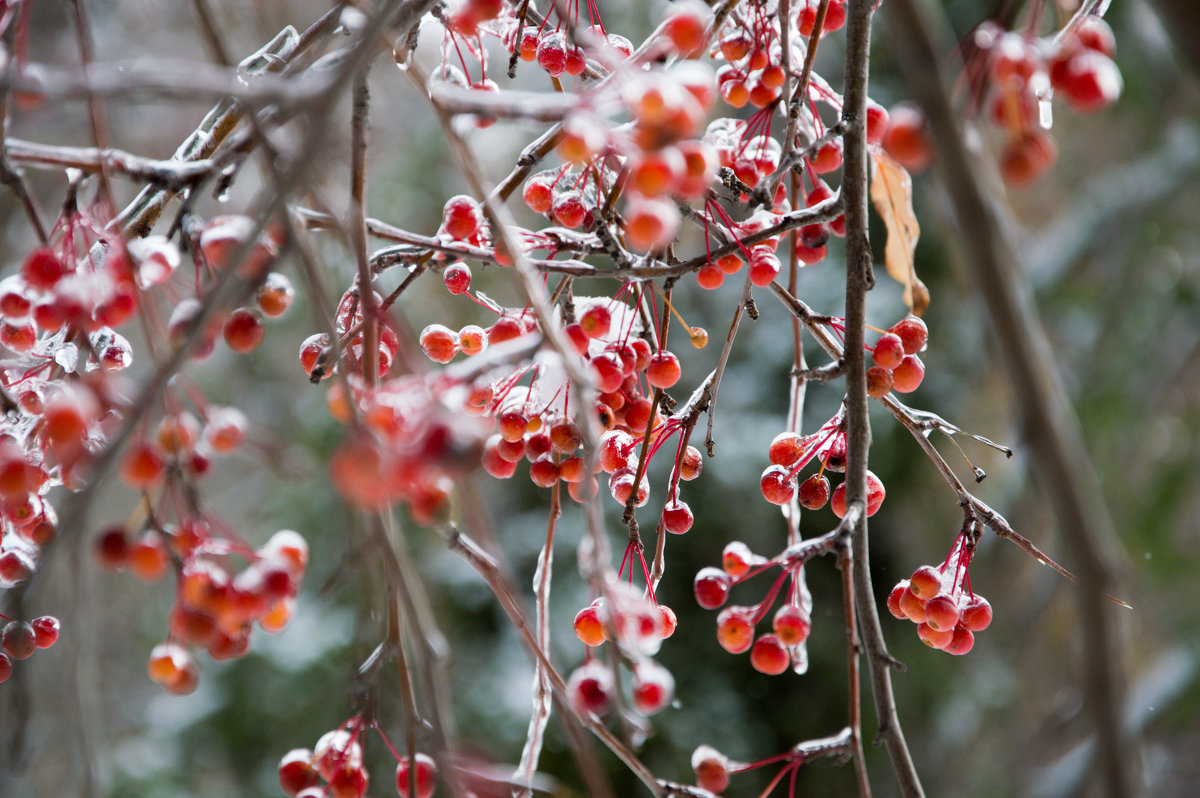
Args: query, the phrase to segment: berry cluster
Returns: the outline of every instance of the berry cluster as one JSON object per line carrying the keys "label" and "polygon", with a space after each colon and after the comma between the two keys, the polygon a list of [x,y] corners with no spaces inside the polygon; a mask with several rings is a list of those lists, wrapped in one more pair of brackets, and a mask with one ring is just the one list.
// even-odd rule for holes
{"label": "berry cluster", "polygon": [[[727,26],[717,40],[711,55],[727,63],[717,73],[719,89],[725,102],[739,109],[749,103],[759,108],[767,108],[778,101],[787,76],[782,63],[782,47],[778,13],[771,3],[755,3],[748,6],[735,23]],[[792,44],[794,53],[804,53],[805,45],[797,36],[808,38],[816,25],[819,0],[808,0],[792,6],[788,34],[794,37]],[[846,21],[845,0],[830,0],[819,36],[840,30]]]}
{"label": "berry cluster", "polygon": [[[674,680],[670,672],[650,658],[658,649],[661,643],[674,633],[677,622],[675,614],[668,606],[658,604],[651,589],[644,597],[629,583],[620,581],[621,573],[606,586],[606,593],[578,612],[573,625],[576,636],[588,647],[585,662],[574,671],[568,683],[568,691],[574,708],[581,713],[603,714],[612,706],[615,680],[609,667],[594,655],[593,649],[610,640],[615,642],[632,665],[631,704],[644,715],[657,714],[669,704],[674,694]],[[632,577],[634,548],[626,550],[626,558]],[[649,577],[642,559],[643,572]],[[642,556],[638,548],[635,556]]]}
{"label": "berry cluster", "polygon": [[925,350],[928,337],[927,325],[917,316],[909,316],[895,324],[887,331],[882,333],[872,350],[874,365],[867,370],[867,393],[874,398],[881,398],[894,389],[897,393],[912,393],[922,383],[926,369],[918,353]]}
{"label": "berry cluster", "polygon": [[[611,710],[614,704],[615,678],[609,666],[589,654],[587,660],[572,672],[567,683],[567,691],[572,707],[578,714],[602,716]],[[656,714],[666,708],[674,697],[675,680],[668,670],[650,658],[638,660],[633,666],[633,676],[631,688],[631,703],[636,710],[644,715]]]}
{"label": "berry cluster", "polygon": [[[364,798],[370,779],[364,763],[362,737],[368,727],[356,715],[339,728],[322,735],[313,749],[297,748],[284,755],[278,767],[278,778],[283,792],[293,798]],[[435,761],[425,754],[416,754],[414,769],[410,759],[398,753],[378,726],[373,726],[397,761],[395,780],[396,791],[400,798],[409,798],[411,781],[415,780],[415,798],[431,798],[436,787],[437,771]]]}
{"label": "berry cluster", "polygon": [[[800,565],[791,566],[756,555],[741,541],[733,541],[725,547],[722,558],[722,568],[704,567],[696,575],[693,586],[697,604],[706,609],[718,609],[726,604],[732,587],[778,565],[782,570],[761,602],[752,606],[731,605],[722,609],[717,618],[717,639],[722,648],[733,654],[740,654],[749,650],[752,667],[765,674],[777,675],[786,671],[789,665],[803,663],[800,647],[808,637],[811,627],[810,615],[802,598],[803,593],[799,573]],[[772,631],[755,638],[755,627],[772,608],[785,584],[787,599],[775,612],[772,621]]]}
{"label": "berry cluster", "polygon": [[560,169],[535,175],[526,183],[522,196],[531,210],[547,215],[563,227],[589,229],[608,220],[615,191],[625,198],[620,230],[624,243],[638,252],[658,251],[677,237],[681,216],[676,202],[702,198],[715,176],[718,164],[712,149],[699,140],[703,119],[715,101],[711,69],[696,62],[683,62],[669,69],[653,69],[626,76],[619,90],[620,107],[631,118],[631,124],[612,130],[591,111],[579,110],[565,120],[556,151],[567,164]]}
{"label": "berry cluster", "polygon": [[[529,25],[522,29],[518,38],[519,57],[522,61],[535,62],[551,77],[556,79],[563,76],[580,77],[587,69],[587,54],[581,44],[569,42],[561,21],[552,30],[544,22],[542,26]],[[601,61],[614,64],[633,55],[633,46],[629,39],[619,34],[606,32],[598,16],[594,14],[595,24],[577,30],[576,37]]]}
{"label": "berry cluster", "polygon": [[[666,348],[652,346],[662,333],[645,329],[634,307],[617,299],[577,297],[574,304],[578,320],[563,327],[567,338],[595,381],[596,389],[590,411],[605,431],[599,442],[598,465],[609,476],[609,490],[614,500],[624,506],[636,489],[635,507],[648,502],[650,486],[643,467],[639,483],[639,447],[645,446],[650,459],[683,427],[679,419],[665,416],[655,405],[654,392],[674,387],[682,376],[679,358]],[[598,492],[597,478],[586,472],[579,417],[569,409],[570,386],[561,363],[543,359],[512,370],[476,379],[460,392],[467,414],[493,419],[497,429],[483,444],[482,467],[495,478],[510,479],[522,459],[530,461],[530,480],[540,487],[552,487],[561,479],[575,501],[586,501]],[[528,313],[513,313],[494,308],[502,316],[488,329],[468,325],[456,335],[441,325],[429,325],[421,334],[421,346],[432,360],[444,362],[463,350],[466,331],[491,344],[537,331],[536,323]],[[663,517],[667,530],[678,535],[686,532],[692,524],[691,510],[679,497],[679,481],[695,479],[703,468],[699,451],[681,440],[676,450]],[[707,334],[698,328],[688,329],[694,345],[703,344]],[[520,385],[527,375],[532,379],[529,386]]]}
{"label": "berry cluster", "polygon": [[[133,347],[116,329],[138,316],[148,332],[157,333],[172,346],[190,345],[189,353],[195,360],[209,355],[222,332],[231,349],[244,352],[255,348],[263,337],[262,316],[277,317],[288,308],[295,293],[286,276],[268,272],[279,251],[279,241],[266,234],[255,237],[256,224],[245,216],[218,216],[207,222],[188,216],[183,226],[195,260],[195,276],[184,276],[179,248],[164,237],[152,236],[128,242],[111,230],[110,211],[100,202],[84,207],[68,204],[46,242],[26,256],[18,272],[0,281],[0,343],[9,353],[0,369],[0,396],[6,413],[0,427],[0,586],[8,587],[29,578],[37,569],[41,549],[56,536],[57,516],[47,494],[58,485],[75,491],[84,486],[91,461],[123,423],[128,400],[112,376],[132,365]],[[244,438],[247,421],[237,408],[209,406],[195,386],[180,378],[163,395],[166,408],[152,434],[155,413],[143,415],[118,463],[123,482],[145,496],[145,507],[196,505],[193,481],[209,473],[214,456],[235,451]],[[180,568],[204,534],[189,542],[155,521],[137,541],[130,541],[121,529],[97,542],[97,552],[104,563],[127,568],[147,581],[161,577],[173,560]],[[227,313],[207,300],[206,291],[236,264],[237,274],[256,303]],[[184,686],[187,660],[171,656],[165,661],[179,664],[176,675],[164,680]],[[213,651],[237,650],[232,627],[225,641],[212,641]],[[159,294],[171,300],[168,320],[155,300]],[[185,392],[201,417],[182,407]],[[207,317],[202,330],[194,330],[200,317]]]}
{"label": "berry cluster", "polygon": [[54,645],[60,634],[60,624],[58,619],[52,616],[40,616],[29,622],[10,619],[5,615],[0,616],[8,621],[0,633],[0,683],[6,681],[13,673],[13,660],[23,660],[29,658],[39,648],[48,648]]}
{"label": "berry cluster", "polygon": [[1079,27],[1056,39],[1037,39],[1029,34],[1004,31],[997,26],[985,24],[974,31],[973,42],[977,49],[975,68],[986,72],[978,79],[991,85],[984,98],[987,117],[1005,133],[1006,140],[999,161],[1000,172],[1009,185],[1022,186],[1032,182],[1046,172],[1057,158],[1057,147],[1045,127],[1048,123],[1039,124],[1039,104],[1046,103],[1052,94],[1061,94],[1075,111],[1090,112],[1104,108],[1116,100],[1122,89],[1121,74],[1112,59],[1115,42],[1110,28],[1099,17],[1087,17]]}
{"label": "berry cluster", "polygon": [[[844,517],[846,509],[844,482],[831,491],[826,472],[844,472],[846,465],[846,448],[845,419],[840,411],[813,434],[804,437],[792,432],[783,432],[775,437],[768,448],[768,457],[772,464],[765,469],[760,479],[760,489],[763,496],[769,503],[784,506],[797,499],[803,508],[818,511],[828,503],[838,518]],[[867,517],[874,515],[881,506],[886,494],[883,484],[874,473],[867,471]],[[798,473],[815,458],[820,464],[819,471],[798,484]]]}
{"label": "berry cluster", "polygon": [[894,617],[916,623],[919,638],[930,647],[958,655],[966,654],[974,646],[974,633],[986,629],[992,621],[992,610],[988,601],[971,590],[967,569],[975,548],[966,534],[959,536],[946,559],[939,567],[925,565],[916,569],[908,580],[903,580],[894,587],[887,600],[888,609]]}
{"label": "berry cluster", "polygon": [[[978,26],[962,46],[968,57],[966,70],[975,107],[1002,133],[1004,139],[999,158],[999,170],[1005,182],[1017,188],[1032,183],[1048,171],[1057,158],[1057,147],[1050,133],[1050,101],[1061,94],[1073,110],[1086,114],[1105,108],[1117,100],[1124,86],[1120,71],[1114,61],[1115,39],[1111,30],[1101,17],[1088,15],[1077,26],[1041,39],[1028,28],[1021,32],[1004,30],[1000,25],[988,21]],[[885,150],[906,168],[914,172],[923,170],[934,156],[923,115],[916,107],[904,104],[892,110],[892,120],[883,142]]]}
{"label": "berry cluster", "polygon": [[[186,646],[204,647],[213,659],[220,660],[242,657],[247,651],[253,622],[269,633],[281,631],[290,619],[308,560],[308,546],[299,534],[288,529],[277,532],[257,552],[215,534],[207,520],[193,517],[180,524],[148,529],[132,543],[123,526],[102,530],[93,541],[93,550],[101,564],[111,568],[125,568],[146,581],[158,580],[173,563],[178,577],[175,605],[168,618],[169,639],[152,649],[147,667],[151,678],[173,694],[191,693],[198,684],[199,672]],[[235,553],[251,561],[244,569],[232,574],[227,563]]]}

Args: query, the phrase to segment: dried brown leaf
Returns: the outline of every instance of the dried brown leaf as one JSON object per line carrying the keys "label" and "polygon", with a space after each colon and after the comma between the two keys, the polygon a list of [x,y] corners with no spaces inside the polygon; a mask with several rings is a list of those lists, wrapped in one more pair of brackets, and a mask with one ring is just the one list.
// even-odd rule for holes
{"label": "dried brown leaf", "polygon": [[916,274],[914,254],[921,231],[912,206],[912,180],[906,169],[887,154],[881,151],[872,155],[874,167],[870,190],[870,195],[877,212],[884,222],[888,232],[885,250],[885,262],[888,273],[904,286],[903,298],[915,315],[921,316],[929,305],[930,297],[928,289]]}

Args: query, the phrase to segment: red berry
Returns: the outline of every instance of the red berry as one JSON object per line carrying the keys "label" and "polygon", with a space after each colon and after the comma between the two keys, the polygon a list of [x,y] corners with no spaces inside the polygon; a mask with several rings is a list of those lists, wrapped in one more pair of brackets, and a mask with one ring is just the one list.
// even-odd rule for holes
{"label": "red berry", "polygon": [[488,337],[489,345],[494,345],[517,338],[525,334],[525,328],[519,319],[507,315],[499,318],[488,330]]}
{"label": "red berry", "polygon": [[531,464],[530,471],[530,478],[533,483],[539,487],[547,488],[552,487],[556,484],[559,478],[559,472],[558,465],[552,460],[547,458],[535,461]]}
{"label": "red berry", "polygon": [[737,273],[743,267],[743,260],[736,254],[730,254],[722,257],[717,260],[716,264],[724,274],[729,275]]}
{"label": "red berry", "polygon": [[652,387],[667,389],[671,387],[681,378],[681,367],[677,356],[665,349],[652,356],[646,370],[647,381]]}
{"label": "red berry", "polygon": [[[885,489],[878,477],[868,470],[866,474],[866,486],[867,490],[866,503],[866,517],[872,516],[877,512],[885,497]],[[846,501],[845,497],[846,485],[844,481],[834,490],[830,500],[830,506],[836,516],[843,519],[846,509]]]}
{"label": "red berry", "polygon": [[749,273],[752,284],[761,287],[769,285],[777,277],[781,270],[781,264],[778,258],[772,253],[764,253],[755,257],[751,260]]}
{"label": "red berry", "polygon": [[129,542],[124,527],[115,526],[101,531],[93,540],[93,551],[96,558],[102,566],[112,569],[116,569],[124,566],[127,560],[129,551]]}
{"label": "red berry", "polygon": [[539,30],[537,26],[526,26],[521,32],[519,40],[519,50],[520,58],[525,61],[531,61],[535,60],[539,39]]}
{"label": "red berry", "polygon": [[[619,504],[625,505],[634,493],[636,474],[634,468],[624,468],[616,471],[610,476],[609,483],[610,493]],[[641,507],[648,501],[649,493],[649,481],[644,474],[638,486],[634,502],[636,507]]]}
{"label": "red berry", "polygon": [[712,15],[708,7],[698,2],[692,3],[677,3],[672,5],[663,24],[665,33],[678,53],[685,58],[693,58],[702,55],[705,46],[708,21]]}
{"label": "red berry", "polygon": [[564,332],[578,354],[583,355],[587,354],[589,347],[589,338],[579,323],[575,322],[564,327]]}
{"label": "red berry", "polygon": [[460,295],[469,290],[472,278],[471,270],[465,263],[457,262],[448,266],[443,273],[443,281],[450,294]]}
{"label": "red berry", "polygon": [[672,636],[676,630],[678,621],[675,613],[669,606],[659,604],[658,608],[661,620],[661,638],[666,639]]}
{"label": "red berry", "polygon": [[714,290],[720,287],[724,283],[725,274],[719,267],[711,265],[706,265],[698,270],[696,274],[697,282],[700,287],[706,290]]}
{"label": "red berry", "polygon": [[592,661],[581,666],[572,673],[567,684],[567,692],[572,707],[581,715],[594,714],[601,714],[607,710],[611,701],[613,684],[611,672],[598,662]]}
{"label": "red berry", "polygon": [[[195,684],[194,677],[198,676],[192,659],[185,649],[174,643],[160,643],[152,649],[148,662],[148,671],[150,678],[173,692],[184,692],[189,685],[194,689]],[[173,685],[179,690],[172,690]]]}
{"label": "red berry", "polygon": [[925,607],[926,601],[915,594],[910,586],[902,594],[899,600],[899,606],[904,615],[910,620],[915,623],[923,623],[925,619]]}
{"label": "red berry", "polygon": [[796,481],[787,468],[777,465],[772,465],[765,470],[760,479],[760,490],[767,501],[777,505],[786,505],[791,501],[796,492]]}
{"label": "red berry", "polygon": [[842,148],[839,140],[835,139],[820,148],[810,161],[813,171],[819,174],[825,174],[833,171],[840,167],[842,162]]}
{"label": "red berry", "polygon": [[925,606],[927,624],[936,631],[952,631],[959,621],[960,616],[958,607],[955,601],[947,595],[936,595],[927,602]]}
{"label": "red berry", "polygon": [[903,620],[907,617],[904,612],[901,603],[904,594],[908,592],[908,582],[906,580],[897,584],[890,593],[886,602],[887,608],[894,618]]}
{"label": "red berry", "polygon": [[658,197],[673,191],[685,171],[686,166],[684,156],[674,147],[668,147],[655,152],[640,153],[630,161],[628,179],[630,188],[647,197]]}
{"label": "red berry", "polygon": [[704,609],[715,609],[722,606],[727,600],[732,584],[732,578],[722,570],[711,567],[705,567],[698,572],[694,580],[694,591],[697,602]]}
{"label": "red berry", "polygon": [[245,353],[252,351],[260,344],[264,335],[264,330],[261,320],[256,312],[247,308],[239,308],[231,313],[223,327],[223,335],[228,346],[236,352]]}
{"label": "red berry", "polygon": [[880,146],[889,123],[889,115],[887,110],[882,106],[868,98],[866,116],[866,123],[867,131],[866,136],[868,145],[875,147]]}
{"label": "red berry", "polygon": [[723,609],[718,616],[717,625],[717,631],[718,641],[722,648],[733,654],[741,654],[750,648],[754,641],[754,618],[752,608],[740,606],[732,606]]}
{"label": "red berry", "polygon": [[798,244],[809,250],[819,250],[826,246],[831,231],[829,226],[823,223],[818,223],[801,226],[798,238]]}
{"label": "red berry", "polygon": [[634,444],[634,440],[630,434],[622,430],[611,430],[602,435],[599,444],[600,448],[599,461],[602,469],[607,473],[612,473],[618,470],[629,466]]}
{"label": "red berry", "polygon": [[804,443],[802,437],[793,432],[782,432],[773,439],[768,449],[768,458],[772,464],[791,468],[800,458],[804,452]]}
{"label": "red berry", "polygon": [[783,605],[777,610],[773,619],[773,628],[780,641],[786,646],[793,646],[804,642],[808,637],[811,627],[811,621],[808,614],[798,605],[789,603]]}
{"label": "red berry", "polygon": [[355,736],[345,729],[339,729],[325,733],[318,741],[314,749],[314,765],[321,778],[330,781],[337,771],[346,768],[356,768],[362,766],[363,759],[362,748]]}
{"label": "red berry", "polygon": [[961,611],[961,625],[971,632],[984,631],[990,624],[993,616],[993,612],[989,602],[981,596],[976,595],[967,600]]}
{"label": "red berry", "polygon": [[1056,88],[1062,90],[1073,108],[1086,112],[1098,110],[1112,104],[1119,96],[1124,86],[1120,71],[1110,57],[1094,50],[1083,50],[1071,56],[1065,67],[1061,78]]}
{"label": "red berry", "polygon": [[0,325],[0,344],[17,353],[23,354],[31,350],[37,342],[37,331],[32,323],[26,320],[12,320],[6,319]]}
{"label": "red berry", "polygon": [[879,399],[888,394],[893,389],[894,376],[891,370],[880,366],[873,366],[866,371],[867,392],[870,397]]}
{"label": "red berry", "polygon": [[1080,24],[1075,33],[1075,38],[1081,46],[1101,53],[1111,58],[1115,52],[1115,37],[1109,25],[1103,18],[1093,15],[1088,15]]}
{"label": "red berry", "polygon": [[790,663],[790,657],[786,648],[777,635],[773,634],[762,635],[754,644],[750,656],[752,666],[761,673],[772,675],[777,675],[783,673]]}
{"label": "red berry", "polygon": [[923,622],[918,624],[918,636],[924,643],[932,648],[939,649],[945,649],[952,641],[955,634],[953,630],[947,630],[939,631],[935,629],[928,624]]}
{"label": "red berry", "polygon": [[735,578],[741,577],[748,573],[752,566],[762,560],[754,554],[747,545],[740,541],[732,541],[725,546],[722,557],[722,567],[726,573]]}
{"label": "red berry", "polygon": [[694,520],[692,512],[686,503],[678,499],[667,504],[663,511],[663,518],[664,528],[669,532],[675,534],[685,534],[692,527]]}
{"label": "red berry", "polygon": [[567,50],[565,37],[558,31],[547,31],[540,37],[536,52],[536,58],[540,66],[553,77],[558,77],[565,71],[567,59]]}
{"label": "red berry", "polygon": [[16,318],[27,316],[33,310],[33,302],[27,284],[18,274],[6,278],[0,282],[0,315],[5,317]]}
{"label": "red berry", "polygon": [[29,286],[42,291],[47,291],[55,287],[66,273],[66,266],[54,253],[49,247],[40,247],[31,251],[22,264],[21,275]]}
{"label": "red berry", "polygon": [[680,478],[685,481],[690,481],[696,479],[701,473],[703,469],[703,462],[701,452],[693,446],[690,445],[686,447],[680,466]]}
{"label": "red berry", "polygon": [[2,683],[10,677],[13,671],[13,666],[11,661],[7,655],[0,653],[0,683]]}
{"label": "red berry", "polygon": [[3,640],[2,644],[4,652],[13,659],[22,660],[31,656],[36,648],[36,636],[34,628],[28,623],[14,620],[9,622],[3,629],[2,636]]}
{"label": "red berry", "polygon": [[[322,354],[330,347],[330,335],[318,333],[308,337],[302,342],[299,352],[300,363],[306,374],[312,375]],[[331,376],[333,370],[326,363],[323,377]]]}
{"label": "red berry", "polygon": [[882,145],[889,155],[907,169],[914,172],[923,171],[932,160],[933,152],[926,126],[925,116],[915,105],[901,104],[892,109],[889,116],[889,122],[882,140]]}
{"label": "red berry", "polygon": [[927,600],[937,595],[942,589],[942,576],[940,571],[932,566],[926,565],[916,569],[910,578],[910,589],[913,594],[923,600]]}
{"label": "red berry", "polygon": [[799,503],[803,508],[811,510],[819,510],[830,500],[830,484],[829,479],[820,474],[814,474],[799,485],[798,494]]}
{"label": "red berry", "polygon": [[652,660],[644,660],[635,667],[632,691],[633,706],[644,715],[652,715],[658,713],[670,703],[674,694],[674,679],[668,670]]}
{"label": "red berry", "polygon": [[999,168],[1002,177],[1006,183],[1014,187],[1021,187],[1036,181],[1052,166],[1057,156],[1057,149],[1053,138],[1047,133],[1035,129],[1031,129],[1009,141],[1000,155]]}
{"label": "red berry", "polygon": [[925,372],[925,367],[918,355],[905,355],[900,365],[893,369],[893,390],[899,393],[911,393],[922,383]]}
{"label": "red berry", "polygon": [[649,252],[663,248],[674,240],[680,224],[681,214],[672,200],[653,198],[638,199],[637,195],[632,195],[625,212],[625,228],[626,241],[632,249],[641,252]]}
{"label": "red berry", "polygon": [[474,200],[465,195],[456,195],[448,200],[444,207],[442,229],[447,235],[456,240],[466,240],[475,234],[483,222],[483,215],[481,210]]}
{"label": "red berry", "polygon": [[146,442],[134,444],[127,450],[122,460],[120,470],[122,480],[130,487],[139,490],[146,490],[159,482],[165,473],[165,463],[155,447]]}
{"label": "red berry", "polygon": [[591,306],[580,318],[579,324],[585,334],[592,339],[600,339],[606,337],[609,333],[612,320],[612,316],[608,307],[601,304]]}
{"label": "red berry", "polygon": [[594,477],[588,476],[580,481],[568,483],[568,493],[573,500],[581,504],[591,500],[598,494],[599,487],[598,482]]}
{"label": "red berry", "polygon": [[827,249],[824,245],[813,248],[804,245],[799,236],[795,236],[794,249],[799,260],[806,265],[812,265],[820,262],[825,259],[827,253]]}
{"label": "red berry", "polygon": [[909,316],[892,326],[890,332],[899,336],[903,344],[904,354],[916,354],[925,349],[928,337],[928,327],[918,316]]}
{"label": "red berry", "polygon": [[367,772],[362,766],[356,767],[344,767],[334,772],[332,777],[329,781],[327,788],[330,798],[363,798],[368,787],[369,779]]}
{"label": "red berry", "polygon": [[568,75],[577,77],[585,72],[587,67],[586,57],[582,49],[578,47],[573,47],[568,51],[566,63],[564,71]]}
{"label": "red berry", "polygon": [[165,574],[170,562],[168,553],[157,532],[147,531],[141,538],[130,547],[126,565],[133,574],[143,581],[150,583],[155,582]]}
{"label": "red berry", "polygon": [[973,646],[974,642],[974,634],[968,629],[960,626],[954,630],[952,640],[942,649],[951,655],[963,655],[969,652]]}
{"label": "red berry", "polygon": [[[436,784],[437,769],[434,760],[427,755],[418,753],[415,757],[416,798],[429,798],[433,795]],[[410,763],[407,757],[402,757],[398,763],[396,773],[396,788],[400,798],[408,798],[410,782]]]}
{"label": "red berry", "polygon": [[879,366],[886,369],[895,369],[902,361],[905,355],[905,349],[902,339],[893,333],[887,333],[879,338],[873,352],[874,362]]}
{"label": "red berry", "polygon": [[536,175],[527,181],[523,190],[523,198],[529,208],[536,213],[543,214],[549,213],[554,199],[553,182],[550,175]]}
{"label": "red berry", "polygon": [[1022,83],[1029,80],[1039,69],[1042,59],[1033,41],[1022,34],[1007,32],[997,37],[991,47],[989,66],[993,79],[1000,84],[1012,82]]}
{"label": "red berry", "polygon": [[443,325],[439,324],[431,324],[424,328],[419,337],[420,346],[430,360],[444,364],[450,362],[459,351],[459,347],[456,333]]}
{"label": "red berry", "polygon": [[593,647],[601,645],[606,638],[601,604],[594,603],[578,611],[574,621],[574,630],[576,635],[586,646]]}
{"label": "red berry", "polygon": [[267,277],[263,285],[259,290],[256,296],[256,303],[260,311],[265,315],[272,318],[280,316],[287,310],[294,298],[295,292],[290,280],[283,274],[276,272],[271,272]]}
{"label": "red berry", "polygon": [[294,797],[303,790],[316,786],[322,781],[312,764],[313,752],[308,749],[298,748],[290,751],[281,759],[278,768],[278,776],[281,788],[288,795]]}
{"label": "red berry", "polygon": [[730,781],[729,760],[712,746],[700,745],[694,752],[691,760],[692,768],[696,775],[697,786],[712,793],[718,794],[722,792],[728,787]]}
{"label": "red berry", "polygon": [[619,356],[611,352],[604,352],[592,358],[591,367],[597,382],[597,388],[603,393],[611,393],[620,389],[625,377],[624,369]]}

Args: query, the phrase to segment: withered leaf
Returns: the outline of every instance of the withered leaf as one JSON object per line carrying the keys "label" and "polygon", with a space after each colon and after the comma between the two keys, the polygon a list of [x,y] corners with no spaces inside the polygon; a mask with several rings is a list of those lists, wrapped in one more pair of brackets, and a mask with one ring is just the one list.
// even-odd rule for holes
{"label": "withered leaf", "polygon": [[928,289],[916,274],[914,254],[920,233],[920,228],[912,207],[912,180],[906,169],[883,151],[871,155],[874,166],[870,189],[870,196],[877,212],[887,227],[887,240],[885,250],[885,262],[888,273],[904,286],[903,299],[915,315],[921,316],[929,305],[930,297]]}

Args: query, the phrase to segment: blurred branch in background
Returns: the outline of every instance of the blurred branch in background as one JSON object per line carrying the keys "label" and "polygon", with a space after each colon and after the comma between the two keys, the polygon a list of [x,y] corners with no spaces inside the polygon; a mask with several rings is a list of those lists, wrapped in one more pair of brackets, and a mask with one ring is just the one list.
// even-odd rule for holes
{"label": "blurred branch in background", "polygon": [[1176,44],[1188,58],[1194,71],[1200,70],[1200,5],[1191,0],[1153,0],[1152,3],[1166,24],[1165,28]]}
{"label": "blurred branch in background", "polygon": [[1095,768],[1104,794],[1116,798],[1139,794],[1136,748],[1127,738],[1121,722],[1126,661],[1117,637],[1117,608],[1105,595],[1118,593],[1125,562],[1076,418],[1065,394],[1046,336],[1029,303],[1028,285],[998,204],[987,192],[978,159],[968,149],[939,66],[938,52],[951,52],[954,44],[945,37],[935,46],[929,31],[945,31],[946,22],[929,15],[913,0],[896,0],[888,5],[888,17],[899,34],[890,38],[900,72],[909,90],[927,114],[938,155],[935,167],[949,197],[965,266],[977,283],[993,325],[1001,358],[1016,400],[1025,442],[1032,453],[1050,503],[1079,575],[1086,704],[1097,736]]}

